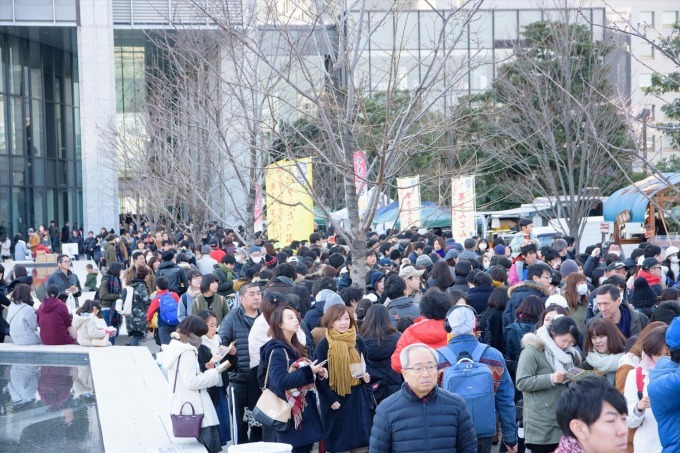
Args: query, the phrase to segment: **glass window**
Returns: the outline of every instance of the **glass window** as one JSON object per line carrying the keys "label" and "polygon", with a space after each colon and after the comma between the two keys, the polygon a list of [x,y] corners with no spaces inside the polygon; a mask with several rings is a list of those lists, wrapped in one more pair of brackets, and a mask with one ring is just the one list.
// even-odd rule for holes
{"label": "glass window", "polygon": [[5,118],[5,97],[2,95],[0,95],[0,155],[4,155],[8,154],[7,144],[6,139],[6,131],[5,127],[6,123]]}
{"label": "glass window", "polygon": [[395,18],[395,23],[397,38],[396,47],[406,49],[419,49],[419,34],[418,11],[412,11],[406,13],[398,14]]}
{"label": "glass window", "polygon": [[46,169],[45,173],[46,177],[46,186],[51,187],[56,186],[56,172],[57,174],[56,160],[48,159],[46,162]]}
{"label": "glass window", "polygon": [[31,90],[31,97],[42,99],[43,97],[43,76],[41,60],[40,45],[34,42],[31,42],[30,49],[30,68]]}
{"label": "glass window", "polygon": [[79,90],[78,67],[78,59],[76,55],[72,56],[73,68],[73,88],[74,106],[79,106]]}
{"label": "glass window", "polygon": [[42,190],[32,190],[33,208],[33,212],[34,220],[33,224],[37,226],[40,225],[44,225],[48,223],[45,219],[44,214],[44,195]]}
{"label": "glass window", "polygon": [[518,38],[518,22],[517,11],[496,11],[494,14],[494,46],[497,48],[512,48],[515,44]]}
{"label": "glass window", "polygon": [[63,69],[64,65],[64,62],[60,52],[56,52],[54,56],[54,101],[59,103],[63,102],[64,86],[64,73]]}
{"label": "glass window", "polygon": [[32,100],[31,105],[31,110],[30,125],[31,133],[30,137],[31,141],[32,153],[33,157],[40,157],[44,156],[44,126],[43,103],[37,100]]}
{"label": "glass window", "polygon": [[[0,191],[0,225],[8,229],[9,229],[10,219],[10,192],[8,188],[2,188]],[[20,232],[15,230],[14,233]]]}
{"label": "glass window", "polygon": [[80,119],[79,108],[75,107],[74,110],[74,132],[75,136],[74,139],[75,153],[76,159],[81,159],[81,142],[80,123]]}
{"label": "glass window", "polygon": [[72,159],[75,157],[74,154],[75,153],[73,136],[74,132],[73,127],[73,108],[70,106],[64,106],[65,118],[64,122],[65,140],[64,144],[66,152],[66,158]]}
{"label": "glass window", "polygon": [[64,130],[64,126],[62,122],[63,118],[62,106],[59,104],[54,104],[55,122],[56,139],[56,143],[57,157],[61,158],[65,158],[64,138],[63,135]]}
{"label": "glass window", "polygon": [[9,42],[9,77],[10,75],[9,84],[9,89],[12,94],[23,94],[23,81],[22,48],[22,43],[18,38],[10,37]]}
{"label": "glass window", "polygon": [[69,160],[66,165],[66,172],[67,184],[70,188],[75,186],[75,161]]}
{"label": "glass window", "polygon": [[12,216],[13,220],[12,225],[15,232],[23,231],[27,228],[26,224],[26,220],[25,192],[24,188],[15,188],[12,189]]}
{"label": "glass window", "polygon": [[492,22],[491,12],[479,12],[470,24],[470,48],[492,48],[493,25]]}
{"label": "glass window", "polygon": [[439,47],[438,42],[442,28],[442,20],[439,15],[431,11],[422,11],[420,15],[421,49],[433,49]]}
{"label": "glass window", "polygon": [[26,118],[23,111],[24,104],[21,97],[11,96],[10,98],[10,131],[11,137],[10,141],[13,155],[26,155],[26,128],[27,130]]}
{"label": "glass window", "polygon": [[639,27],[641,28],[654,27],[654,12],[652,11],[641,11],[639,14]]}
{"label": "glass window", "polygon": [[605,13],[604,9],[591,9],[592,17],[592,26],[591,28],[593,36],[593,39],[601,41],[604,39],[604,31],[605,17]]}
{"label": "glass window", "polygon": [[66,171],[66,161],[62,160],[58,160],[57,163],[57,184],[60,185],[66,185],[67,178]]}
{"label": "glass window", "polygon": [[32,163],[33,171],[33,184],[37,186],[45,186],[45,163],[44,159],[34,159]]}
{"label": "glass window", "polygon": [[[9,161],[9,157],[5,156],[0,156],[0,174],[5,175],[9,175],[10,173]],[[7,184],[10,182],[6,181],[2,181],[3,184]]]}
{"label": "glass window", "polygon": [[26,185],[25,178],[25,172],[23,171],[13,171],[12,174],[12,184],[15,186],[22,186]]}
{"label": "glass window", "polygon": [[69,105],[73,105],[73,84],[71,66],[71,53],[64,53],[64,98],[62,102]]}
{"label": "glass window", "polygon": [[639,88],[643,88],[651,86],[652,73],[643,73],[639,75]]}
{"label": "glass window", "polygon": [[[5,40],[4,35],[0,35],[0,63],[3,67],[5,63],[4,56],[4,51],[5,53],[4,46]],[[4,67],[3,70],[0,70],[0,92],[5,91],[4,84]]]}
{"label": "glass window", "polygon": [[55,205],[56,207],[55,191],[52,189],[48,189],[46,192],[45,202],[47,209],[47,219],[57,221],[60,225],[59,219],[55,217]]}
{"label": "glass window", "polygon": [[82,187],[82,161],[80,160],[76,160],[76,186],[78,187]]}
{"label": "glass window", "polygon": [[678,11],[663,11],[662,14],[662,23],[664,28],[671,28],[675,25],[678,20]]}
{"label": "glass window", "polygon": [[392,50],[394,46],[394,32],[393,17],[391,13],[377,12],[370,12],[371,42],[371,50]]}

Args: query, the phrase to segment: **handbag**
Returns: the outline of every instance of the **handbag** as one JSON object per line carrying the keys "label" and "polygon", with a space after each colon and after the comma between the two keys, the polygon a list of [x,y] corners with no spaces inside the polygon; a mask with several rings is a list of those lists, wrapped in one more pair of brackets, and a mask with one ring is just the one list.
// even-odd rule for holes
{"label": "handbag", "polygon": [[[277,432],[282,432],[287,431],[290,427],[292,406],[287,401],[280,398],[267,388],[269,371],[271,363],[271,358],[273,354],[270,354],[262,394],[258,400],[252,412],[253,417],[264,426],[266,426]],[[286,358],[286,363],[288,363],[288,356],[285,350]]]}
{"label": "handbag", "polygon": [[[178,438],[193,437],[199,437],[201,426],[204,414],[196,414],[193,404],[187,401],[188,402],[183,403],[178,414],[171,414],[171,419],[173,430],[173,436]],[[181,354],[178,359],[175,376],[175,380],[173,388],[173,398],[175,393],[177,383],[179,366],[181,358]],[[181,414],[187,404],[191,407],[191,414]],[[200,396],[200,389],[199,391],[199,398]]]}

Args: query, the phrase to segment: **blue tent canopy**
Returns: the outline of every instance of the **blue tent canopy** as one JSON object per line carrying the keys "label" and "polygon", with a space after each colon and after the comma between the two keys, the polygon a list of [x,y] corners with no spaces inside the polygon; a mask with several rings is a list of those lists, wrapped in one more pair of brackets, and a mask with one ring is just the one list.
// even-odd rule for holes
{"label": "blue tent canopy", "polygon": [[651,176],[643,180],[614,192],[604,203],[604,221],[616,222],[616,216],[626,210],[630,211],[630,222],[637,222],[641,223],[645,221],[645,216],[650,199],[659,193],[668,189],[672,186],[680,184],[680,173],[663,173],[662,176],[672,184],[670,185],[659,176]]}
{"label": "blue tent canopy", "polygon": [[[421,205],[421,219],[422,227],[427,228],[446,227],[451,226],[452,216],[451,210],[439,206],[433,202],[423,202]],[[396,222],[395,228],[401,229],[398,219],[399,213],[399,201],[395,201],[377,210],[373,222],[375,224],[383,223],[388,225],[389,227]]]}

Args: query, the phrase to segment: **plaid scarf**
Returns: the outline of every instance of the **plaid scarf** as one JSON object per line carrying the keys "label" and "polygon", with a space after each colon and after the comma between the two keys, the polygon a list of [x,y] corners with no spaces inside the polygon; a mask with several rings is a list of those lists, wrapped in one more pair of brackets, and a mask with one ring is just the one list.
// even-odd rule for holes
{"label": "plaid scarf", "polygon": [[558,447],[555,451],[555,453],[584,453],[584,449],[581,446],[576,438],[566,436],[562,436]]}
{"label": "plaid scarf", "polygon": [[121,294],[121,283],[120,278],[110,274],[108,275],[107,276],[107,291],[111,294]]}
{"label": "plaid scarf", "polygon": [[[307,404],[306,398],[306,394],[316,386],[313,382],[300,387],[287,390],[285,392],[286,399],[291,406],[291,414],[294,421],[294,425],[295,429],[301,429],[302,414]],[[302,366],[309,366],[310,362],[309,359],[302,357],[294,362],[289,369],[289,373],[296,371]]]}

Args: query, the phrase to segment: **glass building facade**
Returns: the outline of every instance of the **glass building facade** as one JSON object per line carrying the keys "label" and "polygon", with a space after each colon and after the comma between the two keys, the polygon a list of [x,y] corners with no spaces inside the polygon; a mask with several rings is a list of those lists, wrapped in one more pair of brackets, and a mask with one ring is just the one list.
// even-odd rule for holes
{"label": "glass building facade", "polygon": [[28,228],[55,221],[60,225],[67,221],[81,225],[83,218],[78,69],[76,28],[52,27],[0,27],[0,229],[5,229],[10,234],[25,233]]}

